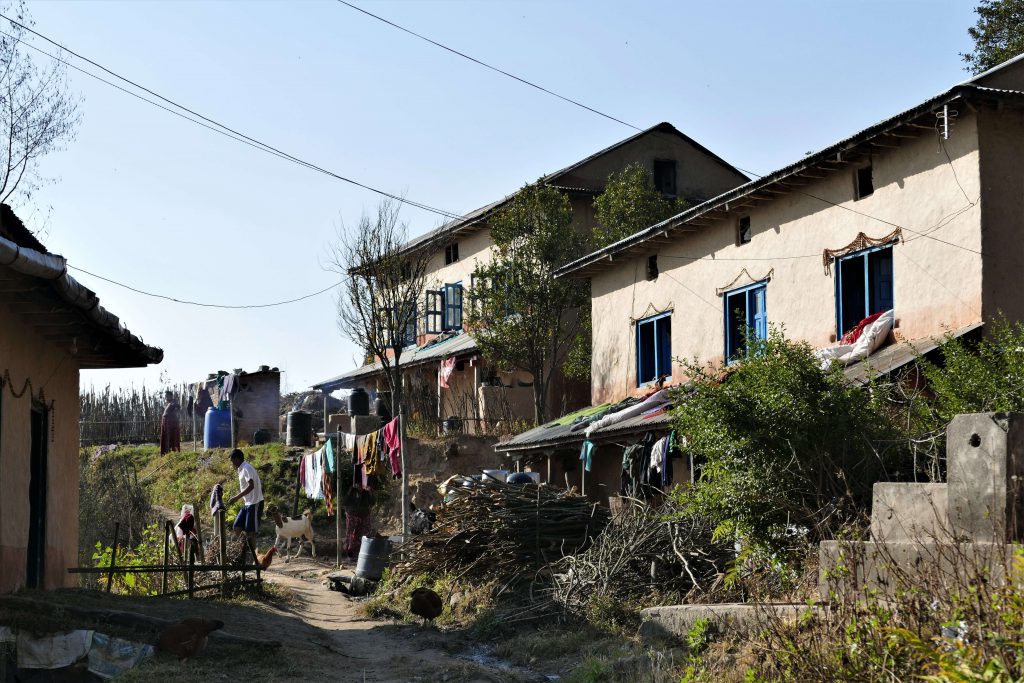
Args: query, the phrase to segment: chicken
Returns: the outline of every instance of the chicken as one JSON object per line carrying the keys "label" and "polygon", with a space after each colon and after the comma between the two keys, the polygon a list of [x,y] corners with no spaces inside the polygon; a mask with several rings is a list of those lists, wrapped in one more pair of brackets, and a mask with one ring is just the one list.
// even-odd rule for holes
{"label": "chicken", "polygon": [[187,618],[164,629],[159,636],[157,647],[159,651],[175,655],[182,661],[198,654],[205,648],[210,632],[223,628],[224,624],[222,621],[197,618]]}
{"label": "chicken", "polygon": [[270,565],[273,557],[277,551],[277,546],[272,546],[265,554],[261,556],[257,556],[259,565],[261,570],[266,570]]}
{"label": "chicken", "polygon": [[410,612],[423,618],[425,626],[427,620],[431,621],[440,616],[443,610],[443,603],[441,597],[433,590],[426,588],[418,588],[412,592],[410,602]]}

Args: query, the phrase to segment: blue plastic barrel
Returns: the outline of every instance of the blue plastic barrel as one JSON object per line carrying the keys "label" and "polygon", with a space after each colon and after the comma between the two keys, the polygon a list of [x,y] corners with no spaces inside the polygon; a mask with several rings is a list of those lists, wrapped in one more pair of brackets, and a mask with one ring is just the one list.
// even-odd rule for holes
{"label": "blue plastic barrel", "polygon": [[204,449],[217,448],[226,448],[231,446],[231,419],[229,409],[220,409],[212,407],[206,411],[204,426]]}

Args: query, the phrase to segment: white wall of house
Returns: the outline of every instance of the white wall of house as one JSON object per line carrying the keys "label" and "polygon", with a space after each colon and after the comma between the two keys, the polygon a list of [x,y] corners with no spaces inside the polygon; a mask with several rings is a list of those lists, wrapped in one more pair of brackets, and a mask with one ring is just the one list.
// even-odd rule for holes
{"label": "white wall of house", "polygon": [[[875,191],[868,197],[855,200],[855,170],[859,163],[849,164],[787,194],[735,212],[644,255],[613,262],[592,276],[593,341],[592,398],[594,403],[617,399],[645,389],[637,386],[636,321],[664,311],[672,311],[671,355],[708,363],[722,363],[725,343],[725,304],[715,290],[767,279],[766,306],[769,323],[784,326],[787,336],[819,347],[833,343],[836,333],[836,269],[827,275],[822,262],[822,250],[845,247],[861,232],[875,239],[892,232],[893,226],[867,216],[905,227],[903,241],[893,247],[894,302],[899,334],[908,339],[922,338],[982,320],[981,207],[968,205],[980,195],[978,116],[962,109],[951,138],[944,143],[953,164],[948,163],[935,133],[927,131],[895,148],[876,147],[871,159]],[[752,237],[749,243],[737,245],[737,220],[744,215],[751,217]],[[645,279],[648,255],[658,255],[659,276],[653,280]],[[672,382],[682,380],[679,362],[672,362]]]}

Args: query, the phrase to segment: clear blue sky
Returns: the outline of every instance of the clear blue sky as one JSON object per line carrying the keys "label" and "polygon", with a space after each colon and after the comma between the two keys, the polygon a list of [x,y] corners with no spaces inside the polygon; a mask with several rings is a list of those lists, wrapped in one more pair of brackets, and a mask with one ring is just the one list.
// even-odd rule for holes
{"label": "clear blue sky", "polygon": [[[39,31],[103,65],[248,134],[352,178],[451,211],[466,212],[631,134],[631,130],[501,77],[334,2],[273,3],[37,2],[28,5]],[[393,21],[641,127],[667,120],[730,162],[755,172],[766,173],[966,79],[958,53],[970,49],[966,28],[974,22],[973,2],[807,0],[775,2],[383,2],[361,5]],[[302,295],[333,283],[321,265],[337,227],[376,205],[377,196],[279,160],[190,124],[72,71],[71,87],[83,96],[81,128],[66,150],[43,159],[43,172],[57,180],[38,193],[26,217],[33,227],[45,225],[47,246],[83,268],[146,290],[202,301],[255,304]],[[275,309],[232,312],[195,308],[148,298],[78,274],[135,333],[166,351],[164,364],[145,370],[83,372],[82,384],[156,384],[161,370],[173,381],[195,380],[219,369],[280,366],[288,389],[297,390],[356,366],[357,351],[336,330],[333,294]],[[404,211],[413,235],[438,225],[439,217],[419,210]]]}

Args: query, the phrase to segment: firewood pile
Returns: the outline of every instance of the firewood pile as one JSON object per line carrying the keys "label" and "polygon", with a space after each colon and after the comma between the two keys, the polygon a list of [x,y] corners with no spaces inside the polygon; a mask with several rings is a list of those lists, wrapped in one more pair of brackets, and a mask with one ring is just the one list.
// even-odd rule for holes
{"label": "firewood pile", "polygon": [[451,489],[449,502],[439,511],[434,528],[425,534],[414,536],[397,551],[403,559],[397,562],[395,570],[401,577],[424,573],[456,575],[471,580],[494,580],[506,585],[533,578],[541,568],[564,556],[587,548],[608,524],[609,514],[606,508],[590,503],[586,498],[540,485],[510,485],[499,482],[476,483],[472,488]]}
{"label": "firewood pile", "polygon": [[648,602],[653,594],[669,602],[691,602],[699,596],[704,598],[721,589],[726,566],[734,557],[732,546],[712,541],[713,526],[707,521],[684,514],[673,501],[668,500],[655,510],[641,501],[623,499],[623,506],[607,529],[584,552],[563,557],[552,567],[554,599],[570,612],[585,613],[594,596],[603,596],[619,603],[644,600]]}

